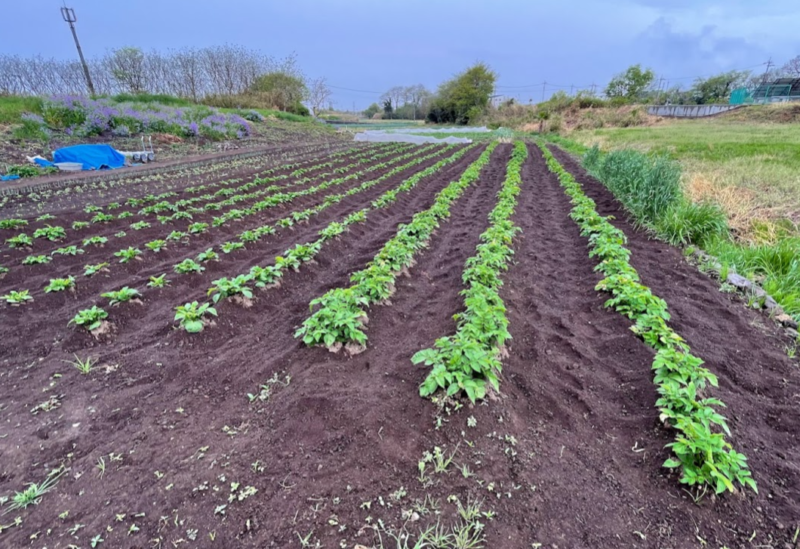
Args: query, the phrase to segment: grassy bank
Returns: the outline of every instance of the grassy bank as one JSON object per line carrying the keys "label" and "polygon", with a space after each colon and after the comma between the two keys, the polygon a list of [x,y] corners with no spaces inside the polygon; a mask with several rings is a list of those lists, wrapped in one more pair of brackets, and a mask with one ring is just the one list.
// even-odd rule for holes
{"label": "grassy bank", "polygon": [[[800,168],[800,160],[791,145],[800,136],[800,128],[749,127],[751,139],[739,127],[728,133],[721,130],[718,123],[694,123],[688,122],[657,128],[618,130],[604,130],[600,135],[606,152],[584,146],[592,141],[576,136],[580,141],[558,138],[552,140],[572,153],[582,155],[583,165],[620,200],[637,223],[672,244],[696,244],[719,259],[724,266],[759,282],[789,314],[800,320],[800,233],[788,216],[780,217],[793,210],[764,206],[767,202],[783,195],[800,209],[800,182],[791,167]],[[774,182],[762,174],[793,179]],[[712,177],[718,178],[701,188],[697,182],[701,178],[707,182]],[[593,132],[592,138],[597,142],[598,132]],[[730,210],[737,203],[741,209]],[[758,214],[771,214],[762,219]]]}
{"label": "grassy bank", "polygon": [[679,121],[652,127],[599,129],[573,132],[569,137],[588,147],[597,143],[602,150],[632,149],[644,152],[663,153],[679,161],[683,169],[683,183],[686,193],[695,201],[712,200],[720,204],[728,215],[732,227],[742,239],[754,242],[769,242],[775,239],[775,232],[800,222],[800,124],[755,124],[726,119]]}

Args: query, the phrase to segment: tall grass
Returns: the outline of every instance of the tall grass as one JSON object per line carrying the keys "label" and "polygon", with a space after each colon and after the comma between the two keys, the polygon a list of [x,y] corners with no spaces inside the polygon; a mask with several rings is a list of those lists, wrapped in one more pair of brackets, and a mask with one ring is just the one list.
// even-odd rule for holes
{"label": "tall grass", "polygon": [[632,150],[619,150],[604,154],[595,146],[584,155],[584,166],[607,187],[632,215],[636,223],[653,231],[662,239],[675,245],[698,244],[728,267],[761,283],[764,289],[790,314],[800,321],[800,238],[788,228],[773,241],[767,244],[754,244],[732,240],[725,210],[714,201],[693,202],[680,186],[681,169],[678,163],[663,156],[647,154]]}
{"label": "tall grass", "polygon": [[633,150],[621,150],[611,152],[601,156],[595,152],[585,157],[585,164],[590,171],[597,176],[633,215],[638,223],[652,227],[667,211],[672,206],[678,203],[683,198],[680,183],[681,173],[680,166],[675,162],[663,156],[649,156]]}
{"label": "tall grass", "polygon": [[708,241],[704,247],[706,251],[718,258],[721,263],[749,277],[760,280],[763,287],[784,309],[788,313],[800,320],[800,237],[790,237],[782,240],[775,244],[763,245],[742,245],[727,239],[717,239]]}

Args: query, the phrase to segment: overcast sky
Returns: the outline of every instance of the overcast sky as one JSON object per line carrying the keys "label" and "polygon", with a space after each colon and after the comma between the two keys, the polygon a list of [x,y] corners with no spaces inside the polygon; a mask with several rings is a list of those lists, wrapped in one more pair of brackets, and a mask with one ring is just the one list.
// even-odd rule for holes
{"label": "overcast sky", "polygon": [[[438,83],[477,60],[486,62],[499,74],[498,91],[526,101],[541,99],[543,81],[570,91],[570,87],[604,86],[612,75],[635,63],[641,63],[672,83],[690,84],[694,77],[732,69],[763,71],[768,58],[779,65],[800,53],[800,0],[566,0],[554,1],[530,0],[170,0],[152,1],[68,0],[78,15],[77,29],[86,56],[101,55],[106,49],[124,46],[163,49],[231,43],[255,48],[280,58],[296,51],[301,68],[309,77],[325,76],[335,88],[334,103],[338,109],[364,108],[390,86],[421,83],[434,90]],[[60,3],[55,0],[3,0],[0,53],[66,58],[76,55],[71,35],[59,12]],[[547,86],[548,94],[558,88]]]}

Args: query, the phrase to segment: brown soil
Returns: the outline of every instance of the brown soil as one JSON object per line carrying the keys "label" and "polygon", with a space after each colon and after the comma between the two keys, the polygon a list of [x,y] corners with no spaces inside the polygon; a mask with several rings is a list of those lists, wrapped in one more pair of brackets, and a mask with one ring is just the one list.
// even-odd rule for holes
{"label": "brown soil", "polygon": [[[100,533],[106,547],[300,547],[299,537],[324,547],[376,546],[375,524],[395,532],[404,525],[411,533],[438,521],[447,528],[457,522],[455,499],[482,503],[487,547],[699,547],[748,547],[754,545],[790,548],[798,516],[797,375],[771,325],[733,301],[681,259],[680,253],[633,231],[618,212],[618,222],[630,236],[634,265],[651,288],[668,301],[678,330],[721,379],[717,395],[727,403],[735,446],[748,454],[761,494],[736,494],[694,504],[662,465],[671,436],[657,422],[650,368],[653,353],[630,332],[627,320],[603,308],[585,242],[568,216],[569,202],[535,147],[526,163],[515,221],[524,231],[515,242],[516,257],[502,288],[513,339],[507,350],[501,392],[478,406],[449,400],[440,407],[417,395],[427,368],[410,363],[410,356],[456,328],[452,315],[463,308],[461,274],[465,260],[473,253],[503,179],[512,147],[500,144],[480,178],[458,201],[387,304],[369,309],[368,350],[355,356],[302,346],[292,333],[308,314],[308,302],[329,289],[347,284],[350,272],[362,268],[412,214],[431,205],[436,194],[479,156],[480,148],[440,172],[325,246],[315,262],[285,276],[280,287],[257,292],[250,308],[224,301],[217,306],[220,316],[199,336],[172,329],[171,318],[175,304],[200,297],[213,279],[241,272],[310,237],[326,224],[359,209],[403,179],[399,176],[337,204],[309,221],[227,256],[197,277],[172,276],[172,287],[144,293],[144,305],[122,304],[110,310],[114,330],[98,339],[65,324],[106,286],[118,287],[164,270],[168,257],[125,265],[104,281],[80,278],[76,295],[49,294],[22,308],[0,308],[0,495],[43,480],[47,469],[63,462],[70,470],[38,506],[7,514],[0,524],[24,521],[0,534],[7,547],[85,547]],[[436,446],[455,458],[444,473],[434,473],[430,464],[421,483],[418,461]],[[617,205],[600,185],[579,175],[604,214]],[[84,376],[66,362],[76,355],[99,360],[93,372]],[[31,414],[31,409],[55,396],[59,407]],[[384,547],[397,545],[383,532]]]}

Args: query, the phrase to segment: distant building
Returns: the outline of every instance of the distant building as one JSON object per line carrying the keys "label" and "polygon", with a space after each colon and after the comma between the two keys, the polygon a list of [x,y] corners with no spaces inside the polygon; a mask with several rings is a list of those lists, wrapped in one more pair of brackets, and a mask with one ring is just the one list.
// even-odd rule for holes
{"label": "distant building", "polygon": [[511,99],[511,97],[504,95],[499,94],[490,96],[490,102],[492,107],[497,108],[502,104]]}
{"label": "distant building", "polygon": [[751,91],[744,88],[738,88],[731,93],[730,99],[730,103],[736,105],[742,104],[784,102],[791,101],[800,101],[800,78],[779,78],[767,83],[763,83]]}

